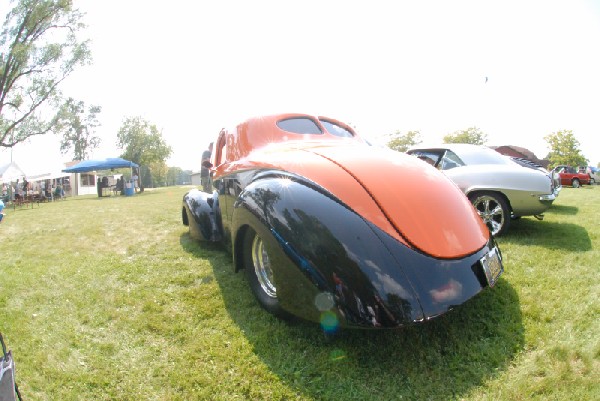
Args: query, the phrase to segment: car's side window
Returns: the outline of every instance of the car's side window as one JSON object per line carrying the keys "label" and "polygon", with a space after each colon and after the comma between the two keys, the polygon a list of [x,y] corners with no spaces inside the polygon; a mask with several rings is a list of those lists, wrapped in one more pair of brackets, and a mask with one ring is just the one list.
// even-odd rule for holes
{"label": "car's side window", "polygon": [[354,136],[352,132],[342,126],[341,126],[330,121],[324,120],[320,120],[323,125],[327,131],[333,135],[340,137],[352,137]]}
{"label": "car's side window", "polygon": [[442,158],[438,167],[442,170],[448,170],[457,167],[463,166],[465,165],[461,159],[453,152],[449,150],[447,150],[444,154]]}
{"label": "car's side window", "polygon": [[292,133],[303,134],[323,134],[316,122],[309,118],[303,117],[298,118],[292,118],[281,120],[277,122],[277,126],[281,129]]}
{"label": "car's side window", "polygon": [[428,163],[432,166],[436,166],[437,163],[440,157],[440,155],[434,152],[420,151],[414,151],[416,152],[411,152],[411,154],[424,161]]}

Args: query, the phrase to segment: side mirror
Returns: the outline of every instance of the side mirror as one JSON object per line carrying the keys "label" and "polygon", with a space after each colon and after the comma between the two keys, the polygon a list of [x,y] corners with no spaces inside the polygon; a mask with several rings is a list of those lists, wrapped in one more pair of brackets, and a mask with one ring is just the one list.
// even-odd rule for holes
{"label": "side mirror", "polygon": [[201,165],[202,165],[202,167],[209,169],[213,167],[212,163],[208,160],[204,160],[206,161],[203,161]]}

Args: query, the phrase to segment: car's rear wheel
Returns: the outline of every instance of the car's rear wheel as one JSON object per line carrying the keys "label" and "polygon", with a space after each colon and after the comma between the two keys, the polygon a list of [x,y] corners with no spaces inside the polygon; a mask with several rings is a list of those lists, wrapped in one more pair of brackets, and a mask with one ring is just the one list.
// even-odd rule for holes
{"label": "car's rear wheel", "polygon": [[595,185],[595,183],[596,183],[594,178],[590,178],[590,185]]}
{"label": "car's rear wheel", "polygon": [[277,294],[277,290],[274,271],[271,263],[271,259],[267,244],[252,228],[247,228],[244,234],[243,247],[243,262],[246,275],[253,293],[263,308],[269,312],[281,318],[288,317],[285,311],[281,308]]}
{"label": "car's rear wheel", "polygon": [[577,188],[581,187],[581,185],[579,179],[575,178],[572,181],[572,186],[573,188]]}
{"label": "car's rear wheel", "polygon": [[480,192],[478,193],[470,194],[469,198],[479,215],[490,230],[491,234],[494,236],[499,236],[506,232],[509,226],[511,213],[509,209],[508,204],[502,195],[492,192]]}

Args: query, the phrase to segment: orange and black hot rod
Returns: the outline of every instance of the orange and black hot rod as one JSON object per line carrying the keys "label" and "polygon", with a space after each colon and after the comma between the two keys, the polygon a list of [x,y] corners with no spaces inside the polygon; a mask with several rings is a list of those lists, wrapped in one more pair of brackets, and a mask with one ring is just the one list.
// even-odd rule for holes
{"label": "orange and black hot rod", "polygon": [[302,114],[281,114],[250,119],[229,130],[223,129],[218,136],[209,166],[214,187],[213,194],[191,189],[183,198],[182,218],[192,237],[202,241],[221,242],[232,251],[235,271],[245,270],[253,293],[266,310],[282,318],[293,316],[320,323],[327,332],[342,327],[396,327],[433,318],[465,302],[486,287],[494,285],[503,270],[501,254],[488,229],[463,193],[446,176],[412,156],[368,145],[350,126],[333,119]]}

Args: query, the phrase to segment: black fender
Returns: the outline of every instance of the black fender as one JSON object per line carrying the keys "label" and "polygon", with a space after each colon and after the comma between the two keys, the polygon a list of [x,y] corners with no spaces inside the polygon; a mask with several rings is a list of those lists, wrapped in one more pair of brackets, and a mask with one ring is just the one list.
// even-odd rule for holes
{"label": "black fender", "polygon": [[418,299],[408,278],[371,224],[321,187],[301,177],[264,174],[247,186],[235,202],[232,220],[233,250],[236,269],[241,268],[242,238],[245,229],[250,226],[262,237],[268,250],[275,276],[278,297],[282,308],[290,313],[306,320],[348,327],[395,327],[422,320],[423,312]]}
{"label": "black fender", "polygon": [[220,209],[219,208],[219,201],[217,192],[211,194],[195,189],[193,189],[184,195],[182,209],[182,220],[183,224],[189,226],[190,235],[197,240],[215,242],[221,241],[223,237],[223,232]]}

